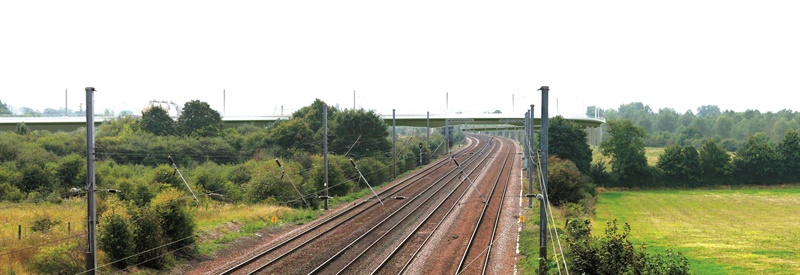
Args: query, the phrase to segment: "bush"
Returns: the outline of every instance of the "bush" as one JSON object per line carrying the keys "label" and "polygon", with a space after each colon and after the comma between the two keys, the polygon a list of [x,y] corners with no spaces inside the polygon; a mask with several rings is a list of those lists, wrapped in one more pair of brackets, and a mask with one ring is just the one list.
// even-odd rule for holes
{"label": "bush", "polygon": [[47,232],[55,226],[61,223],[61,221],[53,218],[46,214],[39,214],[33,222],[30,228],[32,232]]}
{"label": "bush", "polygon": [[70,242],[51,247],[45,248],[34,257],[30,263],[30,269],[36,273],[41,274],[78,274],[84,271],[85,263],[84,259],[85,255],[84,245],[80,245],[74,242]]}
{"label": "bush", "polygon": [[589,191],[595,187],[590,181],[589,177],[581,173],[572,161],[566,160],[562,160],[556,157],[550,157],[548,169],[548,184],[547,188],[548,198],[550,202],[557,206],[567,203],[577,203],[585,198],[590,197]]}
{"label": "bush", "polygon": [[112,261],[114,266],[118,268],[125,268],[128,262],[126,258],[130,256],[134,250],[134,236],[132,227],[128,218],[120,214],[112,213],[99,224],[99,230],[98,247],[106,253]]}
{"label": "bush", "polygon": [[570,271],[579,274],[689,274],[689,267],[688,260],[683,256],[668,249],[665,254],[648,255],[644,246],[639,249],[635,248],[628,238],[631,230],[630,225],[625,222],[620,233],[616,220],[608,221],[604,236],[597,238],[591,236],[591,224],[589,220],[578,220],[574,219],[569,221],[567,227],[570,243],[567,257],[571,267]]}
{"label": "bush", "polygon": [[133,227],[136,258],[136,262],[151,268],[160,269],[164,267],[165,263],[165,256],[167,253],[164,235],[157,213],[152,208],[143,207],[134,210],[132,219],[134,220]]}
{"label": "bush", "polygon": [[589,175],[595,184],[599,186],[609,187],[615,185],[614,180],[612,174],[606,171],[605,162],[601,161],[592,164],[589,171]]}
{"label": "bush", "polygon": [[21,201],[25,196],[19,189],[7,182],[3,182],[5,183],[0,184],[0,200],[5,200],[17,203]]}
{"label": "bush", "polygon": [[159,217],[160,225],[163,230],[165,237],[165,241],[170,244],[167,249],[173,251],[187,251],[187,247],[195,242],[194,236],[195,226],[193,217],[185,204],[186,200],[180,198],[185,196],[180,192],[172,188],[162,191],[151,203],[151,207]]}

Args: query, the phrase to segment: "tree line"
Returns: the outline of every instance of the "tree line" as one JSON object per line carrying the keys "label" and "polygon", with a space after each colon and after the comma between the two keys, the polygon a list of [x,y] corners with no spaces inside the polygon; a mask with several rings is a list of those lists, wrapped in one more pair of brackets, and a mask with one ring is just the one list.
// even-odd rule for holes
{"label": "tree line", "polygon": [[760,132],[765,134],[774,144],[780,142],[789,130],[800,131],[800,112],[785,109],[777,112],[767,112],[763,113],[757,110],[747,110],[743,112],[737,112],[730,110],[722,110],[716,105],[705,105],[698,107],[695,111],[687,110],[681,113],[672,108],[662,108],[658,110],[653,110],[647,105],[639,102],[620,105],[618,109],[602,109],[596,106],[588,106],[586,115],[593,118],[596,114],[609,120],[625,119],[642,128],[646,133],[644,140],[645,145],[649,147],[664,147],[674,144],[685,146],[690,145],[696,148],[700,148],[706,140],[712,139],[724,149],[731,152],[739,150],[750,136]]}

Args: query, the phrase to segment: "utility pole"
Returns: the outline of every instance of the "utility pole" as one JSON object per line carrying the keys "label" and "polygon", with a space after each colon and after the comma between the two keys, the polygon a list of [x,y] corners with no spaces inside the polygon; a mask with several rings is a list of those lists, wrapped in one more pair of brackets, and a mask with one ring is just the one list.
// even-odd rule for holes
{"label": "utility pole", "polygon": [[538,90],[542,91],[541,125],[540,133],[541,137],[540,143],[541,155],[541,182],[543,198],[542,202],[542,206],[540,210],[540,226],[541,230],[540,235],[540,255],[541,259],[546,259],[547,251],[546,232],[547,234],[547,219],[546,208],[549,207],[549,199],[546,192],[547,188],[548,172],[548,153],[549,133],[548,129],[549,125],[548,118],[548,100],[549,86],[543,86]]}
{"label": "utility pole", "polygon": [[392,127],[393,147],[393,179],[397,178],[397,166],[396,145],[396,119],[395,115],[396,109],[393,109],[393,123]]}
{"label": "utility pole", "polygon": [[328,119],[327,110],[327,105],[323,105],[323,159],[324,163],[323,167],[325,195],[324,196],[324,210],[329,210],[328,200],[330,199],[328,191],[329,187],[328,180],[328,140],[327,117]]}
{"label": "utility pole", "polygon": [[446,154],[449,154],[450,136],[449,125],[449,121],[446,117],[445,122],[445,141],[443,141],[447,144],[445,144],[445,148]]}
{"label": "utility pole", "polygon": [[86,96],[87,142],[87,222],[88,236],[87,245],[88,249],[86,255],[86,271],[90,274],[97,274],[96,269],[97,265],[96,258],[96,213],[95,190],[95,148],[94,125],[94,100],[93,95],[96,89],[92,87],[85,87]]}
{"label": "utility pole", "polygon": [[[532,166],[531,155],[530,151],[531,147],[529,133],[530,133],[529,129],[531,120],[530,117],[530,112],[526,111],[525,115],[524,124],[524,134],[523,141],[524,149],[523,147],[524,153],[523,155],[525,159],[524,167],[525,165],[527,172],[527,177],[529,180],[529,193],[533,193],[532,180]],[[532,202],[533,198],[529,196],[529,208],[532,208]]]}
{"label": "utility pole", "polygon": [[[534,164],[532,151],[534,147],[535,133],[535,117],[534,104],[530,104],[531,108],[529,112],[529,129],[528,127],[529,143],[530,141],[529,147],[530,151],[528,153],[530,160],[528,168],[529,172],[528,174],[529,180],[529,190],[533,190],[534,186],[533,184],[534,180],[535,168]],[[532,208],[532,204],[533,198],[530,198],[529,203],[529,208]]]}
{"label": "utility pole", "polygon": [[430,113],[428,110],[426,117],[426,121],[427,137],[426,139],[428,147],[430,147]]}

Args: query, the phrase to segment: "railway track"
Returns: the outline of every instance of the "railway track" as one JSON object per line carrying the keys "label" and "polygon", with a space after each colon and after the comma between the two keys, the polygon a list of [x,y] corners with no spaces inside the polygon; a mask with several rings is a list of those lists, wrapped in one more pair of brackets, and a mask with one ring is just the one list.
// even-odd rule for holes
{"label": "railway track", "polygon": [[[465,178],[452,160],[444,159],[430,165],[418,173],[379,190],[378,196],[385,202],[383,206],[373,199],[363,199],[308,225],[305,230],[300,231],[239,263],[227,267],[219,274],[394,274],[406,272],[418,273],[409,269],[426,244],[431,245],[430,239],[447,218],[463,206],[466,200],[473,206],[478,194],[468,181],[475,179],[481,194],[489,194],[487,203],[480,202],[483,214],[476,220],[470,244],[464,252],[455,273],[466,271],[470,274],[475,274],[472,268],[480,264],[485,273],[493,240],[480,237],[495,230],[504,198],[495,198],[495,193],[505,194],[504,186],[508,186],[515,157],[514,145],[508,140],[502,141],[485,136],[470,136],[467,147],[454,155],[470,180]],[[481,178],[492,178],[495,184],[483,184],[477,181],[478,175],[492,174]],[[498,173],[491,163],[496,158],[503,158],[502,169]],[[493,223],[488,232],[483,223]],[[487,255],[479,261],[475,256],[483,254]],[[406,198],[395,201],[394,197]]]}

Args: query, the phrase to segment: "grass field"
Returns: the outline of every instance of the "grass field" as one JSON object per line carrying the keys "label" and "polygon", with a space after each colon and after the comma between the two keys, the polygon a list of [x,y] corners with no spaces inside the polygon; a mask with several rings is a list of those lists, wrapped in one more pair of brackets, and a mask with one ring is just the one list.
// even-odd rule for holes
{"label": "grass field", "polygon": [[673,248],[683,253],[690,261],[692,269],[699,274],[800,274],[800,188],[796,186],[788,189],[737,189],[715,190],[659,191],[607,191],[600,195],[597,203],[594,231],[597,236],[601,236],[605,228],[605,222],[615,218],[621,223],[626,222],[631,225],[631,238],[635,245],[647,245],[649,251],[662,251],[666,248]]}
{"label": "grass field", "polygon": [[[647,160],[648,166],[656,166],[659,156],[665,152],[665,148],[661,147],[645,147],[645,156]],[[610,172],[611,167],[610,162],[612,158],[610,157],[603,156],[600,151],[599,147],[595,147],[592,151],[592,162],[602,161],[606,162],[606,167]]]}

